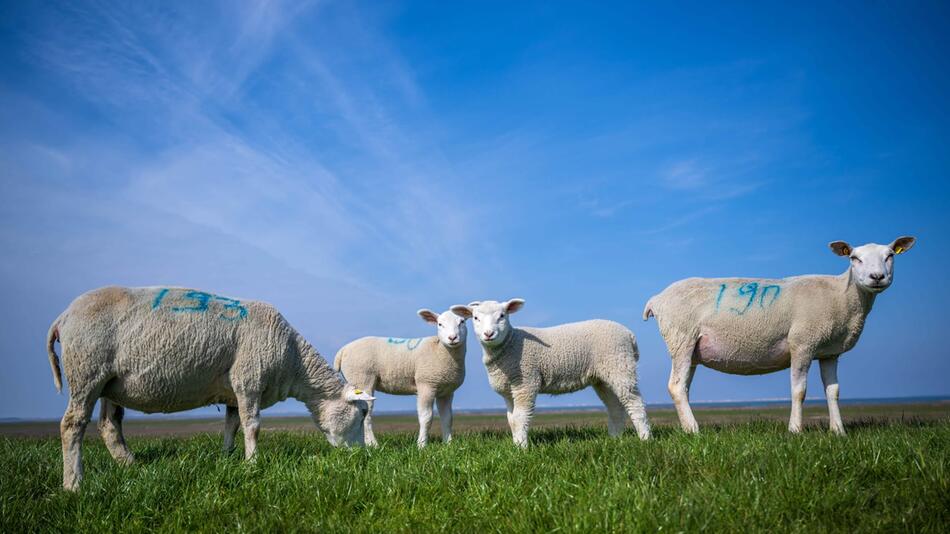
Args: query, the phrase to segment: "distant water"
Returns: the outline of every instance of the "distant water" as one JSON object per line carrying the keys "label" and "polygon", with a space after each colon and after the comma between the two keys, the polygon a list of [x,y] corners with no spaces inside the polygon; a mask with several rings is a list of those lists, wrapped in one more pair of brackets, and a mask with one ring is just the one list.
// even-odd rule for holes
{"label": "distant water", "polygon": [[[771,399],[706,401],[691,401],[690,406],[695,407],[744,408],[787,406],[790,402],[789,398],[775,398]],[[915,396],[917,397],[865,398],[840,399],[839,403],[843,405],[903,404],[943,402],[950,402],[950,396]],[[169,414],[159,414],[147,415],[131,411],[127,412],[127,417],[135,419],[144,418],[163,419],[204,419],[215,418],[217,414],[205,408],[200,411],[193,411]],[[563,405],[537,406],[535,412],[592,411],[605,411],[604,406],[599,404],[587,404],[585,405]],[[453,411],[458,414],[488,414],[505,413],[503,407],[474,408],[457,407]],[[308,416],[306,411],[266,411],[263,415],[267,417],[275,417]],[[375,413],[382,415],[415,415],[415,410],[376,410]],[[673,409],[673,403],[649,403],[647,409]],[[826,401],[822,396],[805,399],[805,405],[824,405]],[[8,418],[0,418],[0,423],[22,422],[31,420],[19,418]],[[223,419],[223,409],[219,414]]]}

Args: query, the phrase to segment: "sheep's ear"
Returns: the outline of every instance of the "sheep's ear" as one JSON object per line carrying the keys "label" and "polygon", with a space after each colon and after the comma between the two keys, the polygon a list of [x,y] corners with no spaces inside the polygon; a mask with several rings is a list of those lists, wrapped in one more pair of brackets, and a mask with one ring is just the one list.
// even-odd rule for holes
{"label": "sheep's ear", "polygon": [[514,298],[507,301],[506,306],[506,310],[509,314],[514,313],[520,310],[524,306],[525,302],[523,299],[518,298]]}
{"label": "sheep's ear", "polygon": [[895,254],[901,254],[907,251],[913,247],[916,241],[915,237],[908,236],[904,236],[897,239],[890,244],[890,248],[894,251]]}
{"label": "sheep's ear", "polygon": [[416,312],[423,320],[429,323],[438,324],[438,315],[428,309],[421,309]]}
{"label": "sheep's ear", "polygon": [[852,247],[847,243],[843,241],[834,241],[829,244],[829,246],[834,253],[840,256],[850,256],[852,251]]}
{"label": "sheep's ear", "polygon": [[455,314],[464,319],[472,318],[472,311],[469,306],[459,305],[454,305],[449,309]]}
{"label": "sheep's ear", "polygon": [[373,397],[366,392],[362,390],[354,388],[350,388],[346,393],[345,397],[348,402],[352,402],[361,400],[364,401],[372,401],[376,399]]}
{"label": "sheep's ear", "polygon": [[480,301],[473,301],[468,304],[469,307],[474,307],[479,305],[480,303]]}

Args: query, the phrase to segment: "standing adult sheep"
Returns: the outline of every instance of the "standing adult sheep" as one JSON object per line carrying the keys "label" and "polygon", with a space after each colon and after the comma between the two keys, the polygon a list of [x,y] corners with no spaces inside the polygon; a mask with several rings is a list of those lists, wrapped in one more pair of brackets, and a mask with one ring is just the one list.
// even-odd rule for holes
{"label": "standing adult sheep", "polygon": [[483,349],[483,359],[492,388],[506,401],[508,419],[514,442],[521,447],[527,447],[530,421],[534,411],[536,398],[539,393],[560,394],[574,392],[592,386],[608,409],[608,431],[611,436],[621,435],[628,415],[642,440],[650,438],[650,429],[637,381],[638,348],[634,334],[624,326],[611,321],[593,320],[567,324],[548,328],[513,328],[508,317],[522,308],[524,299],[512,299],[506,302],[485,301],[453,306],[450,310],[463,317],[470,317]]}
{"label": "standing adult sheep", "polygon": [[149,413],[182,411],[212,404],[225,404],[229,407],[225,435],[227,449],[239,424],[232,412],[237,414],[244,431],[246,458],[252,458],[256,452],[261,410],[291,396],[305,403],[317,425],[333,445],[363,443],[362,423],[372,397],[343,382],[311,345],[269,304],[253,301],[241,301],[190,289],[149,287],[141,288],[106,287],[81,294],[51,325],[47,340],[48,354],[57,390],[62,390],[62,372],[53,346],[58,339],[62,348],[62,366],[69,383],[69,402],[61,423],[63,458],[63,487],[68,490],[78,490],[82,477],[81,441],[97,400],[101,399],[99,429],[106,447],[117,462],[127,464],[134,460],[121,432],[124,407]]}
{"label": "standing adult sheep", "polygon": [[[334,365],[353,384],[372,393],[376,391],[397,395],[416,395],[419,426],[417,445],[423,448],[427,443],[429,430],[431,425],[433,401],[437,402],[444,443],[452,440],[452,402],[455,392],[464,381],[467,330],[464,319],[449,310],[438,315],[427,309],[421,309],[417,313],[425,321],[437,327],[437,335],[425,338],[364,337],[347,344],[336,355]],[[372,426],[373,401],[363,425],[367,444],[374,447],[377,443]]]}
{"label": "standing adult sheep", "polygon": [[676,407],[682,428],[688,432],[698,432],[698,426],[688,403],[689,388],[697,365],[703,365],[726,373],[744,375],[762,374],[790,368],[792,402],[788,431],[799,433],[802,423],[802,406],[806,391],[807,373],[813,360],[819,360],[828,406],[831,431],[845,434],[838,405],[839,387],[837,376],[838,357],[855,346],[877,295],[892,283],[894,257],[910,249],[915,243],[914,237],[900,237],[889,245],[868,244],[855,248],[842,241],[829,243],[833,253],[850,259],[850,266],[841,276],[811,275],[779,279],[724,278],[718,279],[691,278],[676,282],[648,301],[643,314],[644,321],[654,315],[672,358],[672,367],[668,388]]}

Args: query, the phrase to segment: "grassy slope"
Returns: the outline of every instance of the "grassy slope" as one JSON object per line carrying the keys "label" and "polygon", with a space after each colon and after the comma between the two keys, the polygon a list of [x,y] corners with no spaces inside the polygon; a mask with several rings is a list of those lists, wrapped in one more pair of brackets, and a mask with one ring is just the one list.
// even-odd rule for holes
{"label": "grassy slope", "polygon": [[544,530],[637,530],[714,528],[718,530],[905,530],[946,531],[950,516],[950,421],[852,424],[847,438],[840,439],[818,429],[790,437],[781,422],[759,421],[705,428],[699,436],[687,436],[665,425],[656,429],[656,439],[643,444],[629,433],[621,439],[608,439],[599,414],[574,419],[584,426],[534,431],[530,451],[515,450],[506,434],[495,431],[470,432],[446,446],[439,443],[419,452],[410,433],[386,434],[378,451],[333,449],[310,433],[275,431],[264,434],[259,461],[251,465],[219,454],[220,437],[206,433],[183,438],[139,438],[130,443],[140,462],[132,468],[116,467],[99,441],[85,446],[86,476],[83,490],[78,496],[58,491],[61,473],[58,439],[0,438],[0,518],[2,531],[48,530],[318,530],[405,531],[445,529],[465,531]]}

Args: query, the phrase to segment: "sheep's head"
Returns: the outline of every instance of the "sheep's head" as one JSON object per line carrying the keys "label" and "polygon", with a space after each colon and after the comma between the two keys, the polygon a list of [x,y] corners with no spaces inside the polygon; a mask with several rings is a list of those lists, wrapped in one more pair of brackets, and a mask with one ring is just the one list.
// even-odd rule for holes
{"label": "sheep's head", "polygon": [[829,244],[832,251],[840,256],[846,256],[850,258],[851,264],[850,268],[852,279],[858,287],[873,293],[879,293],[885,290],[893,281],[894,264],[893,256],[904,253],[915,245],[915,237],[900,237],[889,245],[881,245],[872,243],[853,248],[844,241],[836,241]]}
{"label": "sheep's head", "polygon": [[441,343],[448,348],[456,348],[464,345],[467,337],[466,317],[461,316],[451,311],[446,311],[438,315],[427,309],[420,309],[417,313],[426,322],[437,325],[437,334]]}
{"label": "sheep's head", "polygon": [[347,383],[339,397],[324,400],[314,414],[315,421],[319,429],[324,432],[329,442],[335,446],[343,445],[347,446],[354,445],[362,446],[364,442],[364,436],[363,423],[369,409],[368,402],[376,399],[367,393],[355,388]]}
{"label": "sheep's head", "polygon": [[472,302],[467,306],[457,305],[452,307],[451,311],[462,317],[473,319],[473,326],[480,342],[485,346],[492,347],[501,344],[507,337],[511,329],[509,315],[516,312],[522,308],[525,300],[516,298],[506,302],[488,301]]}

